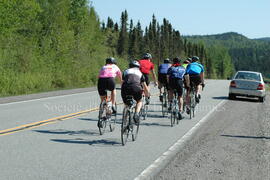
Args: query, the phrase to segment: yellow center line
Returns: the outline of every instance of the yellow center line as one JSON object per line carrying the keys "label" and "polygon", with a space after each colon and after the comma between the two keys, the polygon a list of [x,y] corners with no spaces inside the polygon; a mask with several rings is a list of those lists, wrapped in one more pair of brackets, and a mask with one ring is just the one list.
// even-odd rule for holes
{"label": "yellow center line", "polygon": [[[77,112],[61,116],[55,117],[56,118],[51,118],[49,119],[36,122],[23,125],[8,129],[2,130],[0,132],[0,136],[2,136],[12,134],[20,131],[27,130],[42,126],[49,124],[55,123],[57,122],[66,120],[83,115],[90,112],[98,111],[99,109],[99,107],[95,107],[95,108],[90,109]],[[117,105],[124,104],[122,103],[117,103]],[[153,95],[151,96],[156,96],[158,93]]]}

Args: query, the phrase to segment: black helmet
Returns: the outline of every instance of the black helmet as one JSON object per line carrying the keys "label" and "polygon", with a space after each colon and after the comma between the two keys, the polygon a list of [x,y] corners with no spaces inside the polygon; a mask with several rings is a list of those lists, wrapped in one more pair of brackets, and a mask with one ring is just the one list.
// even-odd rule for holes
{"label": "black helmet", "polygon": [[106,59],[106,64],[117,64],[117,62],[115,58],[111,57],[110,57]]}
{"label": "black helmet", "polygon": [[152,59],[152,57],[150,53],[146,53],[143,55],[143,59]]}
{"label": "black helmet", "polygon": [[192,62],[195,62],[199,60],[199,57],[197,56],[193,56],[192,58]]}
{"label": "black helmet", "polygon": [[173,62],[174,64],[179,63],[180,63],[180,59],[177,57],[176,56],[173,60]]}
{"label": "black helmet", "polygon": [[139,69],[140,65],[139,62],[135,60],[131,60],[133,61],[130,61],[129,66],[129,68],[138,67]]}
{"label": "black helmet", "polygon": [[164,63],[170,63],[170,59],[168,58],[166,59],[164,59]]}
{"label": "black helmet", "polygon": [[193,59],[189,57],[183,62],[186,64],[190,63],[192,60]]}

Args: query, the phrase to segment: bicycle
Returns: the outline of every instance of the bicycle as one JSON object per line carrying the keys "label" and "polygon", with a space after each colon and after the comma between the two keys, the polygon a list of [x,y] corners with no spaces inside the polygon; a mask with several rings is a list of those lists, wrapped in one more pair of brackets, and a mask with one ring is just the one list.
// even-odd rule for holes
{"label": "bicycle", "polygon": [[142,102],[143,104],[140,112],[140,116],[142,116],[144,121],[145,120],[146,120],[148,112],[148,108],[149,104],[146,103],[146,100],[147,96],[146,98],[144,94],[142,97]]}
{"label": "bicycle", "polygon": [[140,123],[134,123],[133,117],[135,112],[136,103],[132,96],[127,96],[127,102],[128,102],[123,111],[123,115],[121,127],[121,139],[123,147],[125,145],[130,134],[132,135],[132,141],[135,141],[137,137],[139,129],[139,127]]}
{"label": "bicycle", "polygon": [[172,128],[175,124],[175,119],[176,121],[176,122],[178,125],[180,120],[178,116],[179,111],[179,107],[178,102],[177,93],[175,89],[174,91],[174,96],[171,103],[172,103],[171,106],[171,116],[170,118],[171,122],[171,126]]}
{"label": "bicycle", "polygon": [[168,91],[166,87],[164,87],[164,90],[161,103],[163,104],[161,104],[162,106],[162,114],[164,118],[168,113]]}
{"label": "bicycle", "polygon": [[[116,121],[117,117],[117,113],[112,114],[112,105],[111,100],[109,96],[107,96],[100,104],[99,108],[98,125],[99,131],[101,136],[102,135],[106,132],[105,131],[107,124],[109,124],[110,130],[111,133],[115,128]],[[117,107],[115,103],[115,110],[117,110]]]}

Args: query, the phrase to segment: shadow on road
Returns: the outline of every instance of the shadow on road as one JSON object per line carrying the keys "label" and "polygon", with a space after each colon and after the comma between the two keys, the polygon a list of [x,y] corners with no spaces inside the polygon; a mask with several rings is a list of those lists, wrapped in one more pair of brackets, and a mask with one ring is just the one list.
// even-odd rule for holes
{"label": "shadow on road", "polygon": [[55,134],[60,134],[75,135],[95,135],[95,136],[99,135],[99,131],[97,130],[91,130],[93,131],[86,130],[74,131],[68,130],[58,129],[56,130],[33,130],[36,132],[40,133]]}
{"label": "shadow on road", "polygon": [[259,102],[257,98],[250,98],[240,97],[235,98],[237,99],[231,100],[229,101],[236,101],[249,102],[260,103],[262,102]]}
{"label": "shadow on road", "polygon": [[228,96],[218,96],[216,97],[212,97],[212,99],[222,100],[227,99],[228,99]]}
{"label": "shadow on road", "polygon": [[153,123],[155,122],[150,123],[142,121],[141,120],[140,126],[154,126],[167,127],[171,127],[169,123],[170,123],[168,120],[168,124],[167,124]]}
{"label": "shadow on road", "polygon": [[262,136],[249,136],[235,135],[220,135],[224,137],[236,138],[240,138],[255,139],[270,139],[270,137]]}
{"label": "shadow on road", "polygon": [[80,144],[97,145],[106,146],[111,145],[109,146],[113,145],[117,145],[122,146],[120,142],[119,141],[119,140],[114,139],[108,140],[108,139],[92,140],[87,140],[80,138],[76,138],[78,139],[51,139],[51,141],[62,143],[65,143]]}

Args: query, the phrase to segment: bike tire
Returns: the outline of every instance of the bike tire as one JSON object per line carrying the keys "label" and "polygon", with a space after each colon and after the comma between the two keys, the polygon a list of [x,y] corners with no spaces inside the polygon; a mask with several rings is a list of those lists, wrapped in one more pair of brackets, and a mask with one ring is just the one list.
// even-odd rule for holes
{"label": "bike tire", "polygon": [[[132,128],[132,141],[135,141],[137,138],[139,130],[140,123],[140,119],[138,123],[138,124],[133,123]],[[131,120],[130,122],[132,122]]]}
{"label": "bike tire", "polygon": [[176,116],[176,108],[174,103],[171,111],[171,126],[172,128],[175,124]]}
{"label": "bike tire", "polygon": [[[110,124],[109,128],[110,126],[110,132],[113,132],[114,131],[117,118],[117,113],[116,113],[114,114],[111,115]],[[117,106],[115,103],[115,108],[116,112],[117,112]]]}
{"label": "bike tire", "polygon": [[167,95],[164,91],[163,95],[162,108],[162,114],[164,118],[168,113],[168,106],[167,99]]}
{"label": "bike tire", "polygon": [[100,134],[101,135],[103,135],[105,132],[106,127],[107,123],[106,117],[105,116],[105,120],[103,114],[104,114],[106,102],[104,101],[100,104],[99,113],[98,126]]}
{"label": "bike tire", "polygon": [[121,140],[123,147],[126,143],[129,135],[129,122],[130,114],[126,108],[124,108],[122,121],[121,128]]}
{"label": "bike tire", "polygon": [[195,98],[195,94],[193,90],[191,96],[190,111],[190,117],[192,118],[193,117],[194,119],[195,115],[195,104],[196,106],[195,102],[196,104]]}

